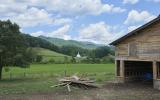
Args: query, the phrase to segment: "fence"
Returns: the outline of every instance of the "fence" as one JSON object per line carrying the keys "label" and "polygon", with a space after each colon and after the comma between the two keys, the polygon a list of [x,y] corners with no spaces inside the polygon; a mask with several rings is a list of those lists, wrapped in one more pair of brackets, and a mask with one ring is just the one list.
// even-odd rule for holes
{"label": "fence", "polygon": [[[76,73],[69,73],[65,70],[62,72],[56,73],[50,72],[44,73],[46,72],[40,73],[29,73],[25,72],[19,73],[14,73],[10,72],[7,74],[3,75],[3,79],[11,79],[9,80],[18,79],[28,79],[32,78],[30,79],[43,78],[54,78],[68,76],[75,74]],[[114,77],[114,73],[109,73],[105,72],[107,73],[103,72],[105,73],[83,73],[77,74],[83,77],[87,77],[94,78],[101,76],[104,76],[106,78],[112,78]]]}

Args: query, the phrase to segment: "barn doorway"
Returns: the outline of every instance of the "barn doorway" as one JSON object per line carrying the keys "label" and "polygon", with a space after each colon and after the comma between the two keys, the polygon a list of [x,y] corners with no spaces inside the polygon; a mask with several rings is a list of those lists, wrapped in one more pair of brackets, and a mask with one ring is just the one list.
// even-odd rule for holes
{"label": "barn doorway", "polygon": [[124,69],[126,70],[124,70],[125,78],[126,82],[139,82],[153,84],[153,63],[148,61],[125,61]]}

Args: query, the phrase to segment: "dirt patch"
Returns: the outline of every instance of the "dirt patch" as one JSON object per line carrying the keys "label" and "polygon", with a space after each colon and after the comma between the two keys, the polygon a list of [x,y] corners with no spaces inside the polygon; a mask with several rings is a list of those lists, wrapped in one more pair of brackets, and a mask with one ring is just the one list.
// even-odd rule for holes
{"label": "dirt patch", "polygon": [[84,90],[80,89],[74,89],[72,92],[68,93],[66,89],[65,91],[64,88],[63,88],[49,92],[42,93],[24,94],[0,95],[0,100],[160,100],[160,91],[156,90],[152,88],[152,85],[148,84],[130,83],[125,84],[107,83],[99,89]]}

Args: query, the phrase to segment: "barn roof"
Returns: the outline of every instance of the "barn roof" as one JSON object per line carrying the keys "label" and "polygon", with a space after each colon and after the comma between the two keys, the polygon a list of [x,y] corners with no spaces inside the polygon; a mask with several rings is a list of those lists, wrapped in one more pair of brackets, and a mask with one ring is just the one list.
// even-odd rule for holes
{"label": "barn roof", "polygon": [[120,38],[116,40],[109,44],[111,45],[115,45],[119,43],[125,39],[135,34],[137,34],[138,31],[140,31],[153,24],[160,20],[160,14],[158,17],[149,22],[134,30],[125,35]]}

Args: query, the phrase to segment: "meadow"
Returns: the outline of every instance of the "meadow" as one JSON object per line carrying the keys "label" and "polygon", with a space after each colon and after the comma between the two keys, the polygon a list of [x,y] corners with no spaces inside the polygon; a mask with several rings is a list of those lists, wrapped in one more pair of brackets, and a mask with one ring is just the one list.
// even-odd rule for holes
{"label": "meadow", "polygon": [[6,72],[4,68],[3,73],[3,79],[4,80],[0,81],[0,94],[8,94],[27,93],[41,92],[48,91],[53,91],[54,89],[49,86],[51,86],[56,84],[57,83],[56,79],[59,77],[69,76],[75,74],[76,74],[79,76],[83,76],[88,77],[95,80],[98,83],[103,83],[106,81],[115,79],[114,78],[114,64],[33,64],[29,67],[31,68],[20,68],[14,67],[10,68],[10,70]]}
{"label": "meadow", "polygon": [[36,55],[39,55],[43,57],[42,61],[40,61],[44,63],[47,62],[51,61],[60,62],[64,62],[67,58],[67,60],[71,60],[72,57],[70,56],[55,52],[56,51],[52,51],[48,49],[40,48],[34,47],[36,48],[31,48],[34,50],[32,51],[38,54]]}

